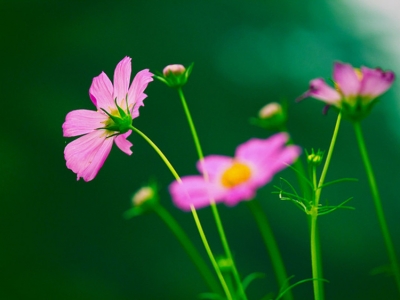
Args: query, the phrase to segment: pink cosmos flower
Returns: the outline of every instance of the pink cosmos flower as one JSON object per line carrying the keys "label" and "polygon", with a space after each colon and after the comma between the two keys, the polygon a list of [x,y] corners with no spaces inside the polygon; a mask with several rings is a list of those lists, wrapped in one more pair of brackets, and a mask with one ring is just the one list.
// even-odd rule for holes
{"label": "pink cosmos flower", "polygon": [[126,139],[132,131],[128,129],[133,119],[139,116],[139,107],[144,105],[143,101],[147,96],[144,92],[153,75],[148,69],[143,70],[137,73],[130,85],[131,67],[131,58],[126,57],[118,63],[115,69],[114,76],[114,85],[110,80],[107,75],[103,72],[98,76],[93,79],[89,92],[90,99],[96,107],[96,111],[82,109],[69,112],[63,125],[62,125],[64,137],[82,136],[67,145],[64,152],[67,167],[77,174],[77,181],[81,177],[86,181],[92,180],[97,174],[104,163],[111,149],[114,142],[126,154],[131,155],[132,151],[129,148],[133,145]]}
{"label": "pink cosmos flower", "polygon": [[309,90],[299,97],[297,100],[301,100],[307,97],[312,97],[316,99],[321,100],[330,106],[333,105],[340,109],[345,108],[351,110],[350,115],[357,110],[362,110],[369,107],[375,99],[389,89],[395,78],[395,74],[389,70],[385,72],[378,68],[374,69],[363,67],[359,69],[354,68],[349,64],[337,62],[334,65],[333,79],[335,84],[335,89],[325,83],[324,79],[318,78],[311,81]]}
{"label": "pink cosmos flower", "polygon": [[301,153],[301,149],[297,146],[285,146],[289,136],[285,133],[278,133],[267,139],[258,139],[254,138],[238,146],[235,153],[235,157],[230,157],[218,155],[212,155],[205,157],[203,163],[197,162],[197,168],[203,175],[206,170],[209,178],[207,182],[204,177],[199,175],[187,176],[182,178],[182,183],[175,181],[169,186],[169,190],[175,205],[179,208],[186,211],[190,210],[192,204],[196,209],[208,206],[212,198],[216,203],[222,202],[229,206],[235,205],[239,202],[245,200],[250,200],[255,197],[257,189],[263,186],[273,178],[274,174],[285,168],[289,164],[293,163]]}

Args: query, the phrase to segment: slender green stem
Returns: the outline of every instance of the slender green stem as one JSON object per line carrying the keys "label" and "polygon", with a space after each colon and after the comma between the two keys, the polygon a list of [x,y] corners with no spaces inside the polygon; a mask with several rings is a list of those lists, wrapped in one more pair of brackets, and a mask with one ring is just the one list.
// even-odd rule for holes
{"label": "slender green stem", "polygon": [[208,285],[214,293],[221,294],[221,289],[219,283],[215,279],[214,275],[209,268],[202,258],[197,250],[192,243],[189,238],[178,223],[168,211],[162,206],[158,204],[154,206],[154,210],[170,229],[176,237],[181,244],[184,249],[187,253],[194,264]]}
{"label": "slender green stem", "polygon": [[329,167],[340,126],[342,116],[339,112],[337,119],[331,141],[326,159],[323,168],[317,187],[316,185],[316,170],[313,166],[312,172],[314,188],[314,194],[315,192],[313,207],[309,213],[311,217],[310,222],[311,227],[310,231],[311,254],[312,266],[314,294],[314,300],[324,300],[324,287],[322,279],[323,277],[322,268],[322,264],[319,241],[318,232],[318,226],[317,222],[318,214],[319,202],[321,194],[323,184]]}
{"label": "slender green stem", "polygon": [[[249,208],[255,219],[262,236],[265,245],[269,254],[271,261],[279,287],[282,290],[289,286],[288,278],[284,264],[276,241],[274,235],[267,218],[265,212],[264,214],[260,203],[255,199],[246,202]],[[290,290],[284,294],[283,299],[292,300],[293,296]]]}
{"label": "slender green stem", "polygon": [[[214,199],[210,199],[210,204],[214,218],[216,222],[217,229],[219,233],[224,250],[227,257],[232,263],[232,272],[240,293],[243,299],[247,300],[247,297],[243,288],[238,271],[227,241],[225,233],[218,211],[216,204]],[[185,98],[181,86],[177,90],[183,106],[185,114],[187,118],[189,125],[194,141],[196,149],[200,162],[202,166],[204,179],[208,182],[208,174],[204,165],[204,156],[202,150],[197,133]]]}
{"label": "slender green stem", "polygon": [[228,287],[224,277],[222,274],[213,254],[207,240],[196,211],[192,204],[191,206],[191,210],[194,217],[195,222],[197,226],[202,240],[209,257],[214,268],[221,283],[223,289],[226,295],[228,300],[233,300],[231,293]]}
{"label": "slender green stem", "polygon": [[[136,128],[131,125],[130,128],[131,129],[137,133],[147,141],[159,155],[164,162],[167,166],[177,181],[177,182],[182,183],[182,182],[178,174],[175,170],[171,164],[159,148],[142,132]],[[196,223],[196,224],[202,238],[202,240],[209,256],[211,261],[215,261],[214,256],[213,258],[212,253],[208,245],[208,243],[203,231],[195,209],[193,206],[191,210]],[[222,287],[223,287],[225,291],[226,284],[225,281],[222,275],[220,276],[221,273],[217,265],[213,263],[213,267],[214,267],[219,279],[220,279]],[[228,297],[228,299],[233,299],[229,297]]]}
{"label": "slender green stem", "polygon": [[366,171],[376,211],[378,219],[384,240],[387,250],[392,269],[395,279],[398,290],[400,294],[400,273],[398,261],[395,252],[394,247],[389,231],[384,213],[380,196],[371,163],[368,155],[367,150],[363,136],[361,127],[360,122],[354,122],[353,124],[357,140],[362,158]]}
{"label": "slender green stem", "polygon": [[341,121],[342,116],[341,111],[338,115],[330,145],[328,152],[322,172],[320,178],[317,191],[316,192],[316,197],[315,201],[318,206],[319,203],[320,195],[322,190],[321,187],[323,185],[330,163],[333,152],[337,137]]}
{"label": "slender green stem", "polygon": [[320,257],[318,253],[319,249],[315,246],[316,244],[316,239],[318,227],[317,226],[318,208],[313,206],[310,212],[311,220],[311,231],[310,235],[311,251],[312,273],[314,293],[314,300],[320,300],[324,299],[323,285],[317,283],[322,278],[321,269],[321,264]]}
{"label": "slender green stem", "polygon": [[181,87],[180,86],[177,90],[183,106],[185,114],[187,118],[189,124],[190,130],[192,134],[197,152],[200,160],[204,160],[204,156],[202,150],[196,130],[186,101]]}
{"label": "slender green stem", "polygon": [[159,148],[142,132],[138,129],[134,127],[131,124],[130,129],[131,129],[137,133],[147,141],[157,153],[161,158],[169,169],[173,175],[175,179],[179,182],[181,182],[181,180],[178,174],[172,165]]}

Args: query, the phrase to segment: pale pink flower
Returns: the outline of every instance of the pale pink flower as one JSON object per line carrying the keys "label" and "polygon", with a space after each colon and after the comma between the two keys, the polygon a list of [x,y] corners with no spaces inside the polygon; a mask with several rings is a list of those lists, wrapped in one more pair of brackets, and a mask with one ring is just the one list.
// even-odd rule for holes
{"label": "pale pink flower", "polygon": [[181,183],[175,181],[170,185],[169,190],[175,205],[179,208],[186,211],[191,209],[191,205],[198,209],[209,205],[212,198],[216,203],[222,202],[229,206],[235,205],[239,202],[245,200],[250,200],[255,197],[257,189],[263,186],[271,180],[275,174],[294,162],[301,153],[301,149],[297,146],[285,146],[289,136],[285,133],[278,133],[267,139],[260,139],[254,138],[240,145],[236,148],[235,157],[230,157],[218,155],[212,155],[205,157],[203,163],[198,162],[197,167],[200,173],[204,174],[204,170],[208,175],[208,180],[206,181],[203,176],[197,175],[183,177]]}
{"label": "pale pink flower", "polygon": [[362,117],[369,112],[370,106],[376,98],[388,90],[392,84],[395,78],[395,74],[389,70],[385,72],[378,68],[374,69],[363,67],[356,69],[352,65],[339,62],[334,63],[333,79],[335,86],[334,88],[325,83],[324,79],[320,78],[315,79],[310,82],[309,90],[308,90],[296,100],[301,100],[307,97],[312,97],[316,99],[321,100],[330,106],[333,105],[340,109],[345,108],[349,117],[359,117],[360,111]]}
{"label": "pale pink flower", "polygon": [[96,111],[82,109],[72,111],[66,115],[66,119],[62,127],[64,137],[82,136],[67,145],[64,152],[67,167],[77,174],[77,180],[81,177],[86,181],[90,181],[95,177],[102,166],[111,150],[113,143],[125,153],[131,155],[132,151],[129,148],[133,145],[126,139],[132,131],[128,129],[133,119],[139,116],[139,107],[144,105],[143,100],[148,96],[143,93],[150,81],[151,83],[153,74],[147,69],[138,72],[130,85],[131,69],[131,58],[126,57],[117,64],[114,73],[114,80],[113,84],[104,72],[93,79],[89,92],[90,98],[97,109]]}

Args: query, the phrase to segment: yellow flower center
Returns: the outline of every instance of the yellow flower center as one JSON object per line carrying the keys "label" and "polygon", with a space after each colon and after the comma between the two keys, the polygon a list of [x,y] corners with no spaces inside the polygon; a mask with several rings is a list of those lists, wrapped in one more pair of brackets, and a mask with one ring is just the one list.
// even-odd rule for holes
{"label": "yellow flower center", "polygon": [[223,174],[221,180],[222,185],[228,188],[232,188],[242,183],[247,181],[251,176],[251,172],[250,168],[246,165],[242,163],[234,162]]}

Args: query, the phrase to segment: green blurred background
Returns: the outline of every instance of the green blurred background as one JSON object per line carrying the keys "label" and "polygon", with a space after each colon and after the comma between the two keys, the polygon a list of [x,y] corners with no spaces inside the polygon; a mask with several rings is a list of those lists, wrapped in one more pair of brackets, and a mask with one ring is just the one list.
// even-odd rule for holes
{"label": "green blurred background", "polygon": [[[87,93],[93,77],[104,71],[111,77],[117,63],[126,55],[132,57],[133,73],[148,67],[154,72],[171,63],[196,64],[185,91],[205,154],[214,153],[232,155],[236,146],[252,137],[265,137],[271,134],[249,124],[248,119],[267,103],[285,98],[289,100],[289,127],[295,141],[304,148],[328,148],[336,116],[332,109],[326,117],[321,114],[323,104],[312,99],[296,104],[292,101],[307,89],[309,80],[316,77],[330,78],[334,60],[392,70],[400,74],[399,4],[394,1],[255,1],[20,1],[2,1],[1,5],[2,117],[0,191],[0,299],[193,299],[207,288],[179,244],[157,216],[152,214],[126,221],[121,215],[129,208],[132,194],[152,176],[160,182],[162,203],[179,221],[205,256],[191,215],[173,208],[166,188],[173,178],[154,151],[137,135],[131,134],[133,155],[129,157],[115,148],[93,182],[76,181],[76,175],[66,168],[63,153],[67,140],[62,135],[61,126],[68,111],[81,108],[94,109]],[[331,282],[325,286],[327,299],[397,299],[394,281],[385,275],[368,275],[371,270],[388,262],[351,124],[343,121],[327,181],[347,176],[359,178],[359,183],[346,183],[325,189],[321,198],[336,204],[353,195],[355,211],[343,210],[319,218],[325,277]],[[399,180],[399,84],[397,80],[392,88],[362,124],[382,195],[385,210],[397,252],[400,257],[398,184]],[[181,175],[194,174],[197,157],[183,111],[176,93],[159,82],[152,82],[146,91],[148,96],[134,124],[151,138],[165,153]],[[309,243],[305,215],[290,203],[281,201],[271,193],[280,176],[295,181],[293,171],[285,170],[270,184],[259,192],[259,197],[274,230],[290,275],[295,275],[294,281],[311,277]],[[267,277],[255,281],[249,288],[250,299],[259,299],[267,293],[277,291],[273,273],[255,224],[246,206],[241,204],[234,208],[218,207],[241,275],[262,271]],[[214,251],[222,253],[209,208],[198,211]],[[294,289],[295,299],[312,299],[312,285],[307,283]]]}

